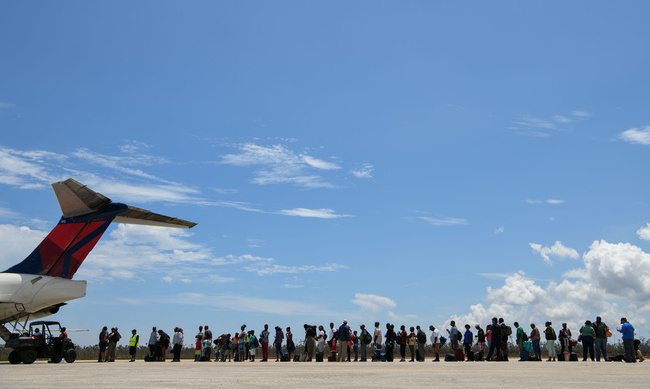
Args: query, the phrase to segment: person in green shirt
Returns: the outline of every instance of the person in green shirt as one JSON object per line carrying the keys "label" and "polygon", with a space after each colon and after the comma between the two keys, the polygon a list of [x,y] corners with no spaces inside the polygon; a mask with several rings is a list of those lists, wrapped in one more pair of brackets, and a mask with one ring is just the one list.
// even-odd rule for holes
{"label": "person in green shirt", "polygon": [[582,340],[583,348],[583,361],[587,361],[587,354],[589,353],[590,358],[593,362],[595,360],[594,355],[594,344],[595,332],[591,322],[587,320],[584,326],[581,327],[580,332]]}
{"label": "person in green shirt", "polygon": [[518,322],[514,322],[514,325],[516,329],[516,341],[519,348],[520,354],[520,360],[518,361],[527,361],[528,359],[528,355],[529,353],[525,350],[524,343],[527,340],[526,335],[523,329],[519,324]]}

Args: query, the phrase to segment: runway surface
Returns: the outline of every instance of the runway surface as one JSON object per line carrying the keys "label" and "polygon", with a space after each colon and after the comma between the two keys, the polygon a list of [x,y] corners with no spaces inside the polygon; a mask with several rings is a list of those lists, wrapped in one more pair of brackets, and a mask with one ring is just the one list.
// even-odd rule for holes
{"label": "runway surface", "polygon": [[388,388],[404,387],[477,388],[591,388],[608,387],[647,388],[650,375],[650,362],[630,364],[619,362],[444,362],[384,363],[380,362],[354,363],[294,363],[258,362],[224,363],[183,361],[179,363],[161,362],[146,363],[140,360],[135,362],[119,361],[112,363],[99,363],[92,361],[78,361],[74,363],[49,364],[45,361],[38,361],[31,365],[10,365],[7,361],[0,362],[1,386],[27,388],[50,387],[86,388],[91,387],[131,388],[154,387],[187,387],[224,386],[267,388],[298,388],[343,387]]}

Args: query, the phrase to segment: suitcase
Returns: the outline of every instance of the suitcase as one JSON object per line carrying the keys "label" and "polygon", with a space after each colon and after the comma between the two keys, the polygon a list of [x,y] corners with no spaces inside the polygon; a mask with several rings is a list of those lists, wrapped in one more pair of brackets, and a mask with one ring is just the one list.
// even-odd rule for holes
{"label": "suitcase", "polygon": [[559,353],[561,354],[557,355],[557,360],[560,361],[566,361],[566,359],[564,353]]}
{"label": "suitcase", "polygon": [[575,353],[571,353],[569,357],[569,361],[578,361],[578,355]]}
{"label": "suitcase", "polygon": [[152,356],[148,355],[144,357],[144,361],[147,362],[152,362],[156,361],[156,360],[155,356]]}
{"label": "suitcase", "polygon": [[300,362],[300,355],[296,354],[294,357],[293,361],[296,362]]}
{"label": "suitcase", "polygon": [[464,361],[464,354],[463,350],[459,349],[458,348],[455,352],[455,355],[456,361]]}
{"label": "suitcase", "polygon": [[315,361],[318,362],[323,362],[323,354],[319,352],[317,352],[315,356]]}
{"label": "suitcase", "polygon": [[337,361],[336,356],[336,354],[331,354],[328,358],[328,362],[335,362]]}
{"label": "suitcase", "polygon": [[474,361],[475,359],[475,355],[473,351],[469,351],[467,354],[467,360],[470,361]]}
{"label": "suitcase", "polygon": [[380,361],[382,362],[386,362],[386,355],[385,353],[381,353],[380,357]]}
{"label": "suitcase", "polygon": [[283,352],[283,353],[280,360],[282,362],[286,362],[290,361],[289,357],[287,352]]}

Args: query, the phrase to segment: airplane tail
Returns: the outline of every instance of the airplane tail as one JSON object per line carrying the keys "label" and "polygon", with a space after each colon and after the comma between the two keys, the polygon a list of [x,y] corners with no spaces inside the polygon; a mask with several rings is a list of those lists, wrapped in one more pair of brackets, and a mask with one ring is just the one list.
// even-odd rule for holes
{"label": "airplane tail", "polygon": [[16,273],[44,275],[71,279],[87,256],[97,243],[111,222],[183,228],[193,228],[195,223],[154,213],[138,208],[119,203],[114,203],[108,198],[92,190],[70,178],[70,179],[52,184],[63,215],[57,225],[30,255],[21,262],[6,270],[5,273]]}

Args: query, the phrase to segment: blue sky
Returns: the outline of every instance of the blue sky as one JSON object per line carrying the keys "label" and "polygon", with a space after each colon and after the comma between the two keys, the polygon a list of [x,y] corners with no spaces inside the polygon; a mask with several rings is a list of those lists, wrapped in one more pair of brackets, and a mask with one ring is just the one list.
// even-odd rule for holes
{"label": "blue sky", "polygon": [[264,324],[294,327],[297,336],[303,323],[324,324],[348,319],[354,327],[374,321],[443,326],[452,318],[472,324],[503,315],[507,321],[568,322],[574,326],[599,314],[612,325],[624,314],[645,335],[650,311],[650,181],[643,176],[650,162],[649,61],[646,2],[427,2],[300,2],[168,2],[36,2],[3,2],[0,6],[0,243],[0,263],[5,269],[26,257],[61,217],[50,183],[72,177],[113,200],[200,223],[190,231],[112,225],[74,278],[88,280],[87,297],[68,304],[55,317],[70,327],[92,330],[74,335],[79,344],[93,344],[102,325],[147,333],[152,324],[169,330],[179,325],[192,335],[196,326],[208,323],[218,332],[233,332],[243,323],[260,330]]}

